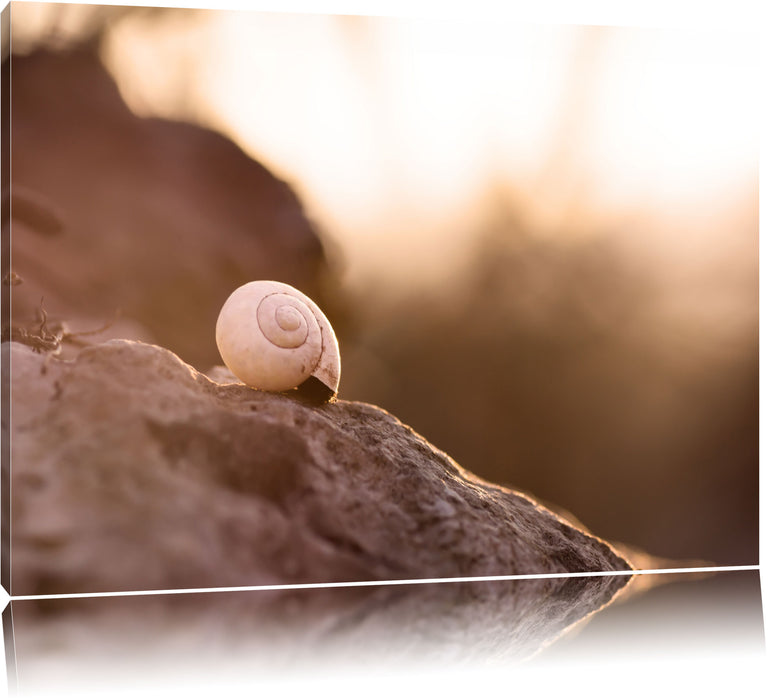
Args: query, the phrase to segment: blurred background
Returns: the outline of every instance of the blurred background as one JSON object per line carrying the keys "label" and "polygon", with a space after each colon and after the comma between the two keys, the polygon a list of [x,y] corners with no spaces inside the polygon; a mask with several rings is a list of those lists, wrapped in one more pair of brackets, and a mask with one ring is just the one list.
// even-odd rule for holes
{"label": "blurred background", "polygon": [[294,284],[319,302],[335,325],[344,361],[340,398],[374,403],[391,412],[476,475],[530,493],[553,508],[568,510],[596,535],[668,558],[751,565],[758,561],[758,144],[759,61],[757,39],[742,33],[545,25],[497,22],[298,15],[14,2],[12,9],[13,268],[2,272],[13,291],[13,323],[30,330],[40,327],[40,299],[44,296],[49,330],[64,322],[73,333],[112,324],[106,333],[160,343],[203,371],[220,362],[213,336],[215,317],[231,290],[250,279],[273,278]]}

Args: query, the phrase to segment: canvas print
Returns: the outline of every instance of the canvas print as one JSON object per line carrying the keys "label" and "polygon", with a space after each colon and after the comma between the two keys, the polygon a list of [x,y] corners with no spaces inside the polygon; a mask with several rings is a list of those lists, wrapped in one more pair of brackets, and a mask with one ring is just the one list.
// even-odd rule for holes
{"label": "canvas print", "polygon": [[148,635],[190,662],[205,638],[221,637],[277,669],[292,652],[386,659],[516,659],[574,656],[582,623],[606,636],[623,619],[651,620],[647,600],[705,601],[740,612],[739,636],[748,650],[762,641],[759,601],[758,46],[746,32],[539,24],[514,20],[386,17],[24,2],[5,8],[3,62],[3,585],[12,597],[3,625],[16,631],[14,669],[29,683],[47,640],[58,639],[87,665],[114,645],[151,659]]}

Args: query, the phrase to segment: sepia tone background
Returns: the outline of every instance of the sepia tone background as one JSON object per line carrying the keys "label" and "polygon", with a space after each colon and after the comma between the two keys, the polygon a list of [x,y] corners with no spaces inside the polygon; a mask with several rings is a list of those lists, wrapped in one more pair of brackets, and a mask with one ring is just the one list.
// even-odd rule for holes
{"label": "sepia tone background", "polygon": [[52,325],[59,319],[78,332],[112,322],[111,333],[160,343],[202,371],[220,362],[213,337],[214,318],[231,288],[254,278],[287,280],[320,301],[335,325],[343,357],[342,398],[377,403],[479,476],[523,490],[559,509],[567,509],[599,536],[645,549],[656,556],[726,565],[756,563],[758,543],[758,312],[757,45],[746,35],[731,33],[153,9],[16,3],[12,6],[14,239],[14,321],[30,329],[39,325],[41,296]]}

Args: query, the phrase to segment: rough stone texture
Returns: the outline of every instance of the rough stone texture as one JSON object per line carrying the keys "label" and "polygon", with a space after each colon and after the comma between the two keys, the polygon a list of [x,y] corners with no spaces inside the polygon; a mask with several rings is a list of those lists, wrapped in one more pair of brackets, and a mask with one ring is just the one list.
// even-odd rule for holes
{"label": "rough stone texture", "polygon": [[342,401],[317,406],[303,403],[292,395],[272,395],[237,384],[216,384],[161,347],[130,341],[115,340],[83,349],[74,361],[64,361],[17,343],[4,343],[3,353],[10,353],[12,384],[12,591],[15,595],[316,582],[497,575],[628,569],[628,564],[603,542],[569,525],[521,494],[485,482],[470,474],[394,417],[371,405]]}
{"label": "rough stone texture", "polygon": [[11,79],[12,143],[2,145],[14,151],[11,176],[12,237],[8,235],[8,221],[3,221],[3,245],[12,245],[13,271],[23,281],[12,289],[13,322],[29,329],[35,327],[42,296],[50,321],[66,321],[71,331],[93,330],[120,316],[101,338],[118,337],[159,343],[202,370],[220,361],[212,332],[221,305],[236,287],[253,279],[274,279],[291,284],[310,296],[332,317],[331,300],[336,297],[321,239],[292,189],[223,135],[192,124],[136,116],[126,106],[115,83],[101,63],[94,44],[65,50],[39,49],[28,55],[13,55],[3,65],[3,81]]}

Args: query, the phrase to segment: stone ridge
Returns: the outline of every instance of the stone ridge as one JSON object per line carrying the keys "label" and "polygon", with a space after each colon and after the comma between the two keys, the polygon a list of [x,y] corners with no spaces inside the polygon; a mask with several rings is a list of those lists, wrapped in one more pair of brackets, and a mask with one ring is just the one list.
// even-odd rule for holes
{"label": "stone ridge", "polygon": [[[63,361],[16,343],[3,343],[4,372],[10,356],[12,383],[12,591],[15,595],[344,581],[489,576],[631,569],[608,544],[577,528],[520,493],[485,482],[464,469],[392,415],[372,405],[342,400],[315,406],[288,395],[265,393],[239,384],[214,382],[163,348],[134,341],[116,340],[83,349],[73,361]],[[605,598],[609,598],[629,577],[619,576]]]}

